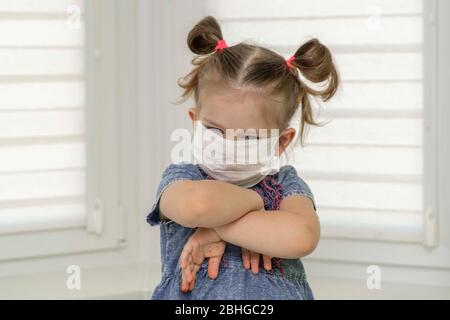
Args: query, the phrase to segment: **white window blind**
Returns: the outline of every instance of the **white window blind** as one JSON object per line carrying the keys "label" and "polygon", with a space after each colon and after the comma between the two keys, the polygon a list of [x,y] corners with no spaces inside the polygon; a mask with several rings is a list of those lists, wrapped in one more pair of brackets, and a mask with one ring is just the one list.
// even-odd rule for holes
{"label": "white window blind", "polygon": [[328,123],[323,127],[311,129],[304,148],[297,151],[295,165],[300,175],[310,186],[316,198],[323,236],[356,239],[423,242],[423,105],[423,0],[280,0],[276,1],[262,0],[204,0],[205,13],[217,17],[223,29],[224,37],[230,45],[246,40],[270,47],[287,58],[294,53],[300,44],[312,37],[317,37],[331,49],[342,79],[342,86],[336,96],[322,108],[315,107],[320,120]]}
{"label": "white window blind", "polygon": [[0,233],[8,233],[84,226],[86,217],[85,198],[85,151],[84,128],[85,89],[84,70],[84,31],[81,0],[0,0]]}

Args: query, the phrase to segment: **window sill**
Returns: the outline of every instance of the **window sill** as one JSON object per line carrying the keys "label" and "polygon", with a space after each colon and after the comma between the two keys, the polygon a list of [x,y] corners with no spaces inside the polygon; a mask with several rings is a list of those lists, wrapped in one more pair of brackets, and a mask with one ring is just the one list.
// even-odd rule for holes
{"label": "window sill", "polygon": [[310,276],[309,281],[314,293],[315,299],[320,300],[407,300],[420,300],[425,299],[442,300],[446,300],[450,298],[450,286],[446,287],[442,287],[427,285],[411,285],[402,283],[386,282],[382,282],[380,289],[369,290],[366,286],[366,280],[362,280],[339,278],[334,278]]}
{"label": "window sill", "polygon": [[38,273],[16,276],[12,276],[0,278],[0,299],[148,299],[150,290],[159,282],[160,270],[156,267],[151,267],[147,265],[139,264],[132,265],[86,269],[81,269],[81,288],[71,290],[67,288],[66,283],[67,279],[70,275],[64,270],[60,272]]}

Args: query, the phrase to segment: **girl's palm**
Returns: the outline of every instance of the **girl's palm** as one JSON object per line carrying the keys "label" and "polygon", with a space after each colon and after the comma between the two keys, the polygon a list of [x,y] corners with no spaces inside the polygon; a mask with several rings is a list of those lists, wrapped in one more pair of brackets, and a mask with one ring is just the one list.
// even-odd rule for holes
{"label": "girl's palm", "polygon": [[185,292],[193,290],[195,285],[196,275],[205,258],[209,258],[208,263],[208,276],[214,280],[218,275],[220,263],[226,246],[224,241],[219,241],[203,244],[195,237],[191,236],[186,243],[180,256],[180,264],[182,271],[182,277],[181,290]]}

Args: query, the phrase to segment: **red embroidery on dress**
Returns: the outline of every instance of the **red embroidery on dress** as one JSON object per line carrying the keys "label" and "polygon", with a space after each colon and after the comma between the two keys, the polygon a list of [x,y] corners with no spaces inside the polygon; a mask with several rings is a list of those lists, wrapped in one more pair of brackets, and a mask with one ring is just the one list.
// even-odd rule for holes
{"label": "red embroidery on dress", "polygon": [[282,198],[282,194],[283,186],[277,182],[273,176],[266,176],[261,182],[252,188],[255,191],[263,198],[266,210],[279,210],[280,205]]}
{"label": "red embroidery on dress", "polygon": [[225,255],[223,255],[221,259],[221,264],[225,267],[229,266],[228,265],[228,264],[225,258]]}
{"label": "red embroidery on dress", "polygon": [[284,274],[284,270],[281,264],[281,259],[279,258],[274,258],[273,257],[272,262],[274,265],[274,267],[279,269],[282,275]]}

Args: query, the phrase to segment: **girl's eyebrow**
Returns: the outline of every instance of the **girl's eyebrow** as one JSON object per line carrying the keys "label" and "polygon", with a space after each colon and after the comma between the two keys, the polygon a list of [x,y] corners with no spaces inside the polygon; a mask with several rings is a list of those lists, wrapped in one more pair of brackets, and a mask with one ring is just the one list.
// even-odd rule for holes
{"label": "girl's eyebrow", "polygon": [[220,125],[204,117],[203,116],[203,120],[207,121],[208,123],[214,126],[215,126],[220,129],[222,129],[224,128]]}

